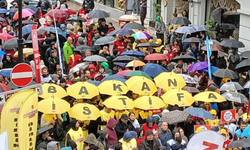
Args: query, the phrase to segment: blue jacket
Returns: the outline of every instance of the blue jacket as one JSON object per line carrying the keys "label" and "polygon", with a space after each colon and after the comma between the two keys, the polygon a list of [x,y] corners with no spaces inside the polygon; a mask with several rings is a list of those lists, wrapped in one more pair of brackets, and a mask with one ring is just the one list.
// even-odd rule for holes
{"label": "blue jacket", "polygon": [[240,130],[242,129],[237,129],[236,132],[235,132],[238,138],[241,138],[242,133],[244,132]]}
{"label": "blue jacket", "polygon": [[171,139],[172,139],[172,132],[170,130],[164,131],[162,131],[161,127],[159,130],[159,138],[161,141],[162,145],[167,147],[168,145],[167,141]]}

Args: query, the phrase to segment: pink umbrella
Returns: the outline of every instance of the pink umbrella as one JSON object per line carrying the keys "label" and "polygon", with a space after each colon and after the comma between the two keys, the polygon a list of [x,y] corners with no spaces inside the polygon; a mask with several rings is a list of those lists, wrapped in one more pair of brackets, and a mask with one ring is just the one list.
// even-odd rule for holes
{"label": "pink umbrella", "polygon": [[[22,18],[26,18],[33,15],[31,11],[30,13],[30,11],[26,9],[22,9]],[[13,17],[14,20],[18,20],[19,16],[19,12],[16,12],[14,16]]]}
{"label": "pink umbrella", "polygon": [[11,39],[15,37],[16,36],[13,36],[7,33],[0,33],[0,39],[1,39],[6,41]]}
{"label": "pink umbrella", "polygon": [[[61,9],[52,9],[48,11],[47,14],[52,17],[56,16],[54,17],[58,18],[67,18],[68,16],[67,12],[65,10]],[[54,10],[54,14],[53,16],[53,12]]]}
{"label": "pink umbrella", "polygon": [[123,76],[128,73],[132,71],[133,70],[123,70],[125,71],[121,71],[116,74],[116,75]]}
{"label": "pink umbrella", "polygon": [[[222,47],[214,44],[210,44],[210,47],[211,51],[219,51],[221,48]],[[205,51],[207,50],[206,46],[203,46],[201,49]]]}
{"label": "pink umbrella", "polygon": [[167,55],[159,53],[152,53],[154,54],[145,55],[147,56],[143,59],[146,60],[167,60],[168,59]]}

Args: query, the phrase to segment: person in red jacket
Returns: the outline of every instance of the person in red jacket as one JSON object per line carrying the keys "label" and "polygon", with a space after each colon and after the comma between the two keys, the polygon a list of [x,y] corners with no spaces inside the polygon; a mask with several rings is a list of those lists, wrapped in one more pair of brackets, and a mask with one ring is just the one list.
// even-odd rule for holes
{"label": "person in red jacket", "polygon": [[96,74],[97,74],[95,65],[94,64],[90,64],[89,66],[90,76],[93,80]]}
{"label": "person in red jacket", "polygon": [[[157,131],[158,127],[158,125],[154,123],[153,117],[149,116],[147,119],[147,123],[143,124],[142,126],[145,133],[149,130],[150,130],[154,131],[152,132]],[[146,136],[144,133],[144,138],[146,138]]]}
{"label": "person in red jacket", "polygon": [[82,62],[82,56],[79,54],[73,54],[75,55],[71,55],[69,59],[69,64],[70,68],[72,68],[76,65]]}
{"label": "person in red jacket", "polygon": [[82,18],[85,18],[86,14],[87,14],[85,10],[85,7],[83,6],[79,9],[78,14],[78,16]]}
{"label": "person in red jacket", "polygon": [[170,45],[169,44],[165,46],[165,50],[169,51],[168,52],[167,54],[168,58],[168,65],[175,56],[173,51],[172,50]]}
{"label": "person in red jacket", "polygon": [[125,48],[125,44],[126,45],[124,41],[122,36],[120,35],[119,35],[117,40],[115,41],[113,50],[117,49],[119,52],[118,56],[119,54],[120,56],[123,52]]}
{"label": "person in red jacket", "polygon": [[109,22],[108,24],[108,28],[109,28],[107,32],[108,35],[110,32],[115,30],[115,27],[114,27],[112,22]]}
{"label": "person in red jacket", "polygon": [[138,128],[135,129],[135,130],[137,133],[137,146],[140,147],[140,145],[141,141],[145,139],[144,136],[144,131],[142,127]]}
{"label": "person in red jacket", "polygon": [[90,26],[87,26],[86,30],[87,34],[87,39],[88,43],[87,44],[88,46],[92,46],[92,40],[94,36],[94,32],[96,31],[93,30],[93,26],[92,25],[88,25]]}

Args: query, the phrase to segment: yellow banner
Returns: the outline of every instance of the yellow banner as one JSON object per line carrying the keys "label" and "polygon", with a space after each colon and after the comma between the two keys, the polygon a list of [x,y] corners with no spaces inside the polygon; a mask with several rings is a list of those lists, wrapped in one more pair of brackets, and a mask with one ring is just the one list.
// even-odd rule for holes
{"label": "yellow banner", "polygon": [[24,101],[19,113],[18,124],[18,132],[19,146],[19,150],[35,150],[36,139],[37,131],[38,113],[38,92],[36,91],[29,96],[28,96],[26,100]]}
{"label": "yellow banner", "polygon": [[18,121],[19,111],[23,102],[27,97],[33,93],[33,89],[28,89],[30,90],[26,90],[18,92],[11,96],[5,104],[2,110],[1,115],[1,133],[5,131],[6,129],[8,132],[8,140],[9,150],[19,150],[18,139]]}

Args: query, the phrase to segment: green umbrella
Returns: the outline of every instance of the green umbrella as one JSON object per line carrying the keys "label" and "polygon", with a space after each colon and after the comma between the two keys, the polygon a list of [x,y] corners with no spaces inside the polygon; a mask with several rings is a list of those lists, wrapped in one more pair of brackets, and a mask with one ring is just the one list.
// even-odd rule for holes
{"label": "green umbrella", "polygon": [[78,17],[71,17],[66,20],[69,22],[76,22],[81,21],[85,22],[86,20],[84,18]]}
{"label": "green umbrella", "polygon": [[129,77],[136,76],[143,76],[147,78],[152,80],[152,79],[147,73],[140,71],[132,71],[124,75],[125,76]]}

